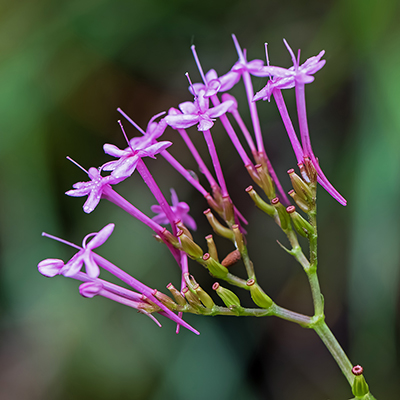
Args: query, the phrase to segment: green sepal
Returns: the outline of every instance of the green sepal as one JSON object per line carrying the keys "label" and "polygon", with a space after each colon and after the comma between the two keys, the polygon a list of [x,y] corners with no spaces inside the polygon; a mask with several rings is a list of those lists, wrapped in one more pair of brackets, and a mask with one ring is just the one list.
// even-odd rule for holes
{"label": "green sepal", "polygon": [[369,389],[368,385],[365,380],[364,376],[362,374],[354,377],[354,379],[352,387],[352,391],[353,395],[355,395],[357,399],[361,399],[366,395],[369,393]]}

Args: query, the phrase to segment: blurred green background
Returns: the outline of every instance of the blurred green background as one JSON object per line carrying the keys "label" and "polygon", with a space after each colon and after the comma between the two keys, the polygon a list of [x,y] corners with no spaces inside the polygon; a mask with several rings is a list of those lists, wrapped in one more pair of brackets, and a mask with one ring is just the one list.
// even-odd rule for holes
{"label": "blurred green background", "polygon": [[[42,230],[78,243],[87,234],[115,221],[117,229],[99,252],[146,284],[162,290],[170,281],[179,286],[179,273],[167,251],[153,240],[150,230],[104,201],[90,216],[82,212],[83,199],[72,199],[63,194],[73,183],[86,179],[83,173],[64,158],[67,154],[87,168],[110,160],[102,151],[103,143],[125,144],[117,124],[119,106],[144,128],[153,115],[190,98],[184,73],[189,71],[194,82],[200,80],[189,47],[195,43],[205,71],[213,67],[221,74],[226,73],[237,59],[230,35],[233,31],[251,58],[264,58],[264,42],[268,41],[271,63],[288,67],[291,63],[281,38],[286,38],[294,49],[302,48],[302,61],[325,48],[327,63],[306,91],[310,128],[314,150],[330,180],[349,201],[345,209],[320,189],[320,280],[326,303],[327,321],[354,363],[362,364],[371,389],[379,400],[399,397],[399,326],[398,311],[400,222],[398,218],[400,157],[400,47],[399,2],[395,0],[290,1],[76,0],[45,0],[9,2],[0,1],[0,230],[1,234],[0,319],[0,400],[135,399],[296,399],[300,400],[347,399],[352,397],[344,377],[314,333],[277,319],[253,319],[185,317],[202,334],[198,337],[184,330],[176,336],[174,323],[161,317],[162,329],[133,310],[102,298],[86,299],[79,296],[77,282],[59,277],[49,280],[37,273],[36,263],[47,257],[68,259],[73,253],[67,247],[40,236]],[[275,244],[277,238],[284,241],[276,227],[253,206],[243,191],[251,182],[223,131],[217,125],[214,134],[233,199],[249,220],[249,249],[263,286],[280,305],[310,314],[311,300],[307,282],[299,266]],[[285,172],[296,163],[275,104],[258,104],[268,152],[288,191],[290,184]],[[202,213],[207,206],[202,198],[161,159],[146,162],[167,196],[170,187],[175,187],[181,200],[187,201],[199,226],[195,239],[204,246],[204,236],[211,232]],[[138,175],[118,186],[118,191],[148,214],[154,201]],[[176,141],[170,151],[191,168],[196,168],[174,132],[168,131],[165,138]],[[189,269],[208,291],[214,281],[195,263]],[[242,113],[250,127],[243,87],[234,90],[240,101]],[[292,118],[295,123],[294,91],[284,93]],[[217,242],[222,254],[230,250],[222,240]],[[205,148],[195,128],[192,138]],[[266,81],[254,80],[255,91],[260,89]],[[125,124],[129,136],[138,135],[134,128]]]}

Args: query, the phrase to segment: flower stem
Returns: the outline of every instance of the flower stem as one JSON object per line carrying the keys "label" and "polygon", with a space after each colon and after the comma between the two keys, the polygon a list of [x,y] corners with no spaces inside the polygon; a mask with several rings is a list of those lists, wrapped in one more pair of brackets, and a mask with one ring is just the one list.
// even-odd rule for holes
{"label": "flower stem", "polygon": [[325,345],[335,360],[351,386],[352,386],[354,380],[354,376],[352,372],[353,365],[352,364],[343,350],[335,337],[323,319],[320,319],[313,327],[313,328]]}

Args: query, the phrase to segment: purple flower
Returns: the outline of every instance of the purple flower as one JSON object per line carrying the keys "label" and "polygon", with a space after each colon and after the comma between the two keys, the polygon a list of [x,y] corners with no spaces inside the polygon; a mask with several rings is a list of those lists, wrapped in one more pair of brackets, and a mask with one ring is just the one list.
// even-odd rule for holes
{"label": "purple flower", "polygon": [[164,131],[167,125],[163,119],[158,124],[152,121],[160,115],[158,114],[151,119],[148,125],[147,130],[141,137],[132,138],[129,142],[129,146],[123,150],[119,149],[116,145],[106,144],[103,147],[106,154],[119,158],[118,160],[109,162],[102,166],[105,171],[112,171],[111,175],[117,178],[128,178],[135,170],[139,159],[143,157],[148,157],[155,158],[155,155],[161,152],[173,144],[168,141],[157,142],[156,140]]}
{"label": "purple flower", "polygon": [[294,87],[296,83],[301,84],[311,83],[315,79],[313,75],[325,65],[326,60],[321,60],[326,51],[322,50],[319,54],[308,59],[301,65],[299,65],[299,57],[296,59],[292,50],[286,40],[284,38],[284,42],[292,58],[293,66],[288,69],[274,66],[265,66],[260,69],[258,76],[269,76],[274,78],[268,81],[266,86],[254,96],[254,101],[261,99],[269,101],[274,88],[281,89],[286,89]]}
{"label": "purple flower", "polygon": [[215,119],[226,113],[228,109],[233,105],[232,101],[226,101],[213,108],[209,108],[209,98],[205,96],[207,90],[201,89],[196,95],[194,102],[184,102],[179,105],[182,114],[170,114],[164,118],[166,123],[175,129],[186,129],[198,123],[198,131],[208,131],[214,124]]}
{"label": "purple flower", "polygon": [[101,176],[101,172],[102,168],[97,169],[93,167],[91,167],[88,172],[88,175],[91,181],[85,182],[78,182],[73,185],[74,190],[70,190],[65,193],[66,195],[74,197],[89,196],[84,204],[83,209],[85,213],[91,213],[99,203],[103,193],[104,189],[112,184],[116,184],[127,178],[125,177],[118,178],[112,175],[109,175],[105,177]]}
{"label": "purple flower", "polygon": [[[106,241],[113,231],[115,225],[111,223],[107,225],[97,233],[92,233],[88,235],[83,239],[82,246],[83,248],[70,259],[64,266],[60,271],[64,276],[68,277],[72,277],[81,270],[83,264],[85,264],[87,275],[91,278],[96,278],[99,276],[100,272],[99,268],[94,259],[92,252],[92,250],[100,246]],[[93,236],[89,243],[86,243],[88,239]]]}
{"label": "purple flower", "polygon": [[288,77],[277,77],[269,80],[264,88],[257,92],[253,98],[253,102],[261,99],[270,101],[271,97],[273,93],[274,89],[289,89],[295,87],[295,81],[292,76]]}
{"label": "purple flower", "polygon": [[[196,223],[194,219],[188,214],[190,209],[189,205],[184,202],[180,202],[176,193],[174,189],[170,189],[171,193],[171,198],[172,204],[171,208],[172,212],[176,218],[176,220],[180,220],[184,225],[193,230],[196,230]],[[161,206],[157,205],[154,205],[150,207],[153,212],[159,214],[152,218],[154,222],[164,225],[169,224],[169,221],[165,214],[162,210]]]}
{"label": "purple flower", "polygon": [[190,92],[194,95],[193,90],[197,93],[201,90],[205,90],[204,97],[208,98],[214,95],[218,92],[224,92],[229,90],[240,81],[240,74],[235,71],[230,71],[222,76],[218,77],[217,73],[214,69],[210,69],[205,75],[206,84],[202,83],[195,83],[189,88]]}
{"label": "purple flower", "polygon": [[38,269],[41,274],[47,277],[53,277],[60,274],[63,267],[64,267],[64,263],[62,260],[58,259],[45,259],[38,264]]}

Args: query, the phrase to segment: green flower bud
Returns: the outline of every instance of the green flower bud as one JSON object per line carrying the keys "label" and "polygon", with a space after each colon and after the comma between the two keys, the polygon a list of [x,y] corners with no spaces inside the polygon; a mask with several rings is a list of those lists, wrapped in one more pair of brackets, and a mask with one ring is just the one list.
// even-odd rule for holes
{"label": "green flower bud", "polygon": [[183,251],[190,257],[194,259],[198,259],[202,257],[204,253],[200,246],[199,246],[188,236],[182,230],[178,230],[177,236],[180,240]]}
{"label": "green flower bud", "polygon": [[215,233],[216,233],[221,236],[229,239],[234,242],[234,233],[228,228],[224,226],[215,218],[210,209],[207,209],[204,213],[208,220]]}
{"label": "green flower bud", "polygon": [[287,193],[293,198],[293,199],[301,210],[306,213],[310,212],[310,208],[307,202],[302,199],[294,190],[292,190]]}
{"label": "green flower bud", "polygon": [[181,292],[176,289],[172,284],[173,283],[169,283],[166,288],[170,291],[174,298],[177,303],[181,306],[186,306],[187,304],[186,300],[185,299],[182,295]]}
{"label": "green flower bud", "polygon": [[289,206],[286,210],[288,214],[289,214],[291,218],[296,231],[301,235],[305,237],[309,237],[309,236],[314,234],[315,230],[309,222],[305,220],[302,216],[295,211],[295,207],[293,206]]}
{"label": "green flower bud", "polygon": [[249,187],[245,189],[252,199],[257,207],[264,212],[272,217],[274,217],[274,216],[276,212],[275,208],[269,204],[263,201],[253,188],[253,186],[249,186]]}
{"label": "green flower bud", "polygon": [[236,245],[237,249],[241,252],[242,252],[246,250],[243,236],[239,228],[239,225],[236,224],[232,226],[232,231],[234,232]]}
{"label": "green flower bud", "polygon": [[212,289],[216,291],[218,295],[227,307],[229,308],[232,306],[240,306],[240,301],[237,295],[228,289],[227,289],[223,287],[217,282],[215,282],[212,287]]}
{"label": "green flower bud", "polygon": [[193,238],[190,232],[182,222],[180,219],[176,224],[177,228],[182,231],[183,231],[186,236],[188,236],[192,241],[193,239]]}
{"label": "green flower bud", "polygon": [[257,164],[255,167],[260,178],[261,185],[260,185],[263,190],[269,199],[271,199],[275,197],[275,190],[273,182],[268,172],[267,165]]}
{"label": "green flower bud", "polygon": [[285,208],[280,202],[278,197],[275,197],[275,198],[271,200],[271,203],[275,208],[277,210],[282,230],[286,230],[291,228],[291,223],[290,218]]}
{"label": "green flower bud", "polygon": [[179,248],[180,246],[179,240],[171,233],[165,228],[164,228],[161,235],[162,235],[164,240],[168,242],[176,248]]}
{"label": "green flower bud", "polygon": [[353,395],[357,398],[363,398],[368,392],[369,394],[369,388],[362,374],[363,372],[363,368],[359,365],[357,365],[352,368],[352,372],[355,376],[352,387],[352,391]]}
{"label": "green flower bud", "polygon": [[312,200],[312,193],[310,187],[295,173],[294,169],[291,169],[286,172],[289,174],[293,188],[299,197],[303,200],[307,202]]}
{"label": "green flower bud", "polygon": [[212,235],[211,234],[205,237],[205,238],[207,242],[208,249],[208,253],[210,254],[212,258],[218,261],[219,261],[217,249]]}
{"label": "green flower bud", "polygon": [[215,277],[217,278],[224,279],[227,275],[229,271],[228,270],[228,269],[215,260],[207,253],[205,253],[202,258],[203,260],[203,265],[208,269],[210,274]]}
{"label": "green flower bud", "polygon": [[182,291],[187,301],[190,305],[196,309],[202,309],[203,307],[203,306],[200,300],[197,296],[197,295],[191,292],[188,287],[185,287]]}
{"label": "green flower bud", "polygon": [[252,164],[248,164],[250,165],[246,165],[245,167],[247,170],[252,180],[259,186],[261,186],[261,181],[259,176],[257,172]]}
{"label": "green flower bud", "polygon": [[262,308],[266,309],[272,306],[273,302],[271,298],[267,295],[255,281],[254,279],[249,279],[246,284],[250,289],[250,293],[253,301],[257,305]]}
{"label": "green flower bud", "polygon": [[198,297],[201,301],[203,305],[207,308],[211,309],[215,306],[214,302],[207,292],[206,292],[197,284],[198,285],[194,287],[194,289]]}
{"label": "green flower bud", "polygon": [[154,297],[155,297],[163,304],[171,310],[175,310],[177,308],[177,304],[168,296],[163,293],[158,291],[155,289],[153,293]]}

